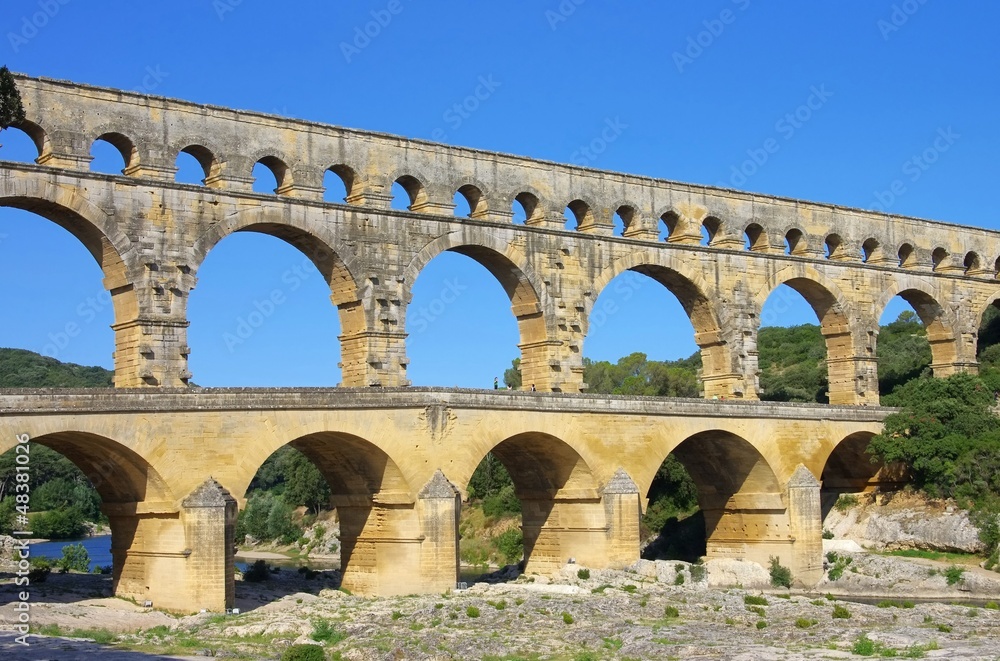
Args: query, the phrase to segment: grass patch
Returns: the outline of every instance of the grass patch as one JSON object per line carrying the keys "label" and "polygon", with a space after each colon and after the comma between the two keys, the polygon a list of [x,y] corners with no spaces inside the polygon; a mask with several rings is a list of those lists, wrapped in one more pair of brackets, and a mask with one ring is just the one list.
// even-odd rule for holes
{"label": "grass patch", "polygon": [[754,606],[765,606],[769,604],[768,600],[762,595],[744,595],[744,604]]}
{"label": "grass patch", "polygon": [[849,610],[845,607],[838,604],[834,606],[832,613],[832,619],[850,619],[852,616]]}
{"label": "grass patch", "polygon": [[944,571],[944,575],[949,586],[955,585],[957,583],[962,580],[962,577],[966,569],[956,565],[952,565]]}
{"label": "grass patch", "polygon": [[480,617],[480,611],[477,607],[473,606],[468,606],[466,610],[466,615],[471,618],[476,618]]}
{"label": "grass patch", "polygon": [[330,621],[323,619],[316,619],[312,621],[313,627],[310,637],[314,641],[326,643],[332,645],[341,641],[347,637],[346,633],[337,628]]}
{"label": "grass patch", "polygon": [[795,622],[795,627],[802,629],[808,628],[818,624],[818,621],[814,619],[804,618],[798,618]]}

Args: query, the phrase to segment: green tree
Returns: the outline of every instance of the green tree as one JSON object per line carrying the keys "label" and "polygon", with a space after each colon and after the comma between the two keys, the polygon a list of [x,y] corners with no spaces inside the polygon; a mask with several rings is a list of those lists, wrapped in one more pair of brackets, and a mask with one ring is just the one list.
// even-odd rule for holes
{"label": "green tree", "polygon": [[31,517],[30,522],[32,533],[35,537],[50,539],[69,539],[83,536],[86,531],[85,519],[82,513],[74,506],[66,509],[44,512]]}
{"label": "green tree", "polygon": [[503,377],[503,383],[515,390],[521,389],[522,385],[522,375],[520,369],[520,358],[515,358],[512,362],[512,367],[505,370]]}
{"label": "green tree", "polygon": [[24,121],[25,115],[21,97],[12,74],[7,67],[3,65],[0,69],[0,131]]}
{"label": "green tree", "polygon": [[82,544],[77,543],[63,546],[61,559],[56,562],[56,566],[65,572],[71,571],[88,572],[90,563],[89,554],[86,549]]}
{"label": "green tree", "polygon": [[313,463],[302,453],[293,449],[283,459],[281,469],[284,476],[285,484],[283,499],[292,506],[304,506],[313,513],[317,513],[329,505],[331,492],[327,481]]}

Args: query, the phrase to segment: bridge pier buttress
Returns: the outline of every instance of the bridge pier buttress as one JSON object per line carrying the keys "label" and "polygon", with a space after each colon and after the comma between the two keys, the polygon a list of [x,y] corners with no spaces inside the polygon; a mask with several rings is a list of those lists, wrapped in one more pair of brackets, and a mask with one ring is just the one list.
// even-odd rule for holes
{"label": "bridge pier buttress", "polygon": [[526,571],[543,574],[559,571],[571,557],[577,564],[592,568],[625,568],[639,559],[639,541],[640,505],[638,488],[624,470],[619,469],[609,483],[598,493],[591,490],[582,490],[578,493],[562,491],[552,496],[541,494],[527,494],[521,498]]}
{"label": "bridge pier buttress", "polygon": [[438,593],[455,588],[458,576],[458,519],[461,504],[458,491],[439,470],[419,494],[415,502],[406,493],[382,492],[370,496],[334,496],[334,502],[341,520],[341,559],[343,575],[342,586],[354,593],[375,596]]}
{"label": "bridge pier buttress", "polygon": [[221,612],[235,604],[235,529],[238,510],[236,500],[220,485],[210,478],[182,501],[180,512],[166,503],[109,503],[104,508],[111,524],[114,589],[116,596],[133,599],[140,603],[150,600],[155,608],[185,613],[203,610]]}

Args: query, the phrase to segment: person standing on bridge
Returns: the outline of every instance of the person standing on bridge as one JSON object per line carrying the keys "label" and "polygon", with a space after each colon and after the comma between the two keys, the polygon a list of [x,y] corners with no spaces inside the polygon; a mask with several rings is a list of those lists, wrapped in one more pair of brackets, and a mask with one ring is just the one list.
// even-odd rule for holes
{"label": "person standing on bridge", "polygon": [[497,390],[499,387],[498,377],[495,377],[493,383],[494,390]]}

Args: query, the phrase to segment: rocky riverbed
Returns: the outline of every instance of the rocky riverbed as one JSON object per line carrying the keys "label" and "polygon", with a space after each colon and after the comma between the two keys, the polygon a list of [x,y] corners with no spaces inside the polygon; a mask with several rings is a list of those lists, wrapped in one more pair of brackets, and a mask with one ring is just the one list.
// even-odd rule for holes
{"label": "rocky riverbed", "polygon": [[[567,565],[558,576],[505,576],[506,582],[478,584],[441,595],[373,599],[350,595],[337,589],[338,571],[322,572],[312,577],[284,569],[261,583],[237,582],[238,615],[204,614],[176,617],[108,596],[111,588],[109,576],[54,574],[32,592],[32,624],[46,636],[32,639],[29,649],[16,646],[11,635],[0,636],[0,648],[20,659],[114,659],[220,657],[275,660],[291,644],[309,642],[325,646],[328,658],[370,659],[831,659],[856,657],[854,651],[913,658],[1000,659],[1000,611],[990,600],[1000,600],[1000,575],[969,565],[955,579],[951,564],[862,553],[839,553],[836,558],[851,558],[836,580],[825,579],[810,595],[765,587],[718,588],[709,586],[724,576],[742,575],[748,582],[760,581],[767,572],[753,564],[714,560],[701,569],[685,563],[641,561],[627,571],[602,571]],[[9,630],[14,617],[11,585],[0,591],[0,618]],[[917,595],[936,597],[935,603],[915,603]],[[861,595],[883,603],[856,603]],[[73,639],[87,637],[100,643]]]}

